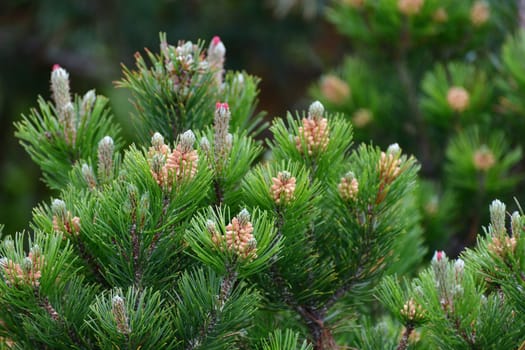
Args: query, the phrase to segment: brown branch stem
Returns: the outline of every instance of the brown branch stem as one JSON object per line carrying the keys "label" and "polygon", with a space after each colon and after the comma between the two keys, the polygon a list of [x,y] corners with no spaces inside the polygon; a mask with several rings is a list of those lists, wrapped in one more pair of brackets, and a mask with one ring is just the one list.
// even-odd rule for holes
{"label": "brown branch stem", "polygon": [[415,329],[414,325],[409,323],[406,327],[403,333],[397,348],[395,349],[399,350],[403,350],[407,349],[408,345],[408,341],[410,336],[414,330]]}

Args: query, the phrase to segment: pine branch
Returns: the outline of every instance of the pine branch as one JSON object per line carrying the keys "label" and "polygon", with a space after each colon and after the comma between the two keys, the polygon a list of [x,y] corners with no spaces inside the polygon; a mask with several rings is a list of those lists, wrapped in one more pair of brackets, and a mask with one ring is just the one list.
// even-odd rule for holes
{"label": "pine branch", "polygon": [[397,350],[406,350],[408,347],[408,341],[410,336],[414,330],[415,328],[413,324],[407,324],[407,325],[404,331],[397,347]]}
{"label": "pine branch", "polygon": [[217,302],[218,308],[217,306],[212,310],[200,331],[198,337],[188,342],[187,350],[193,350],[199,348],[200,346],[209,335],[213,333],[217,324],[220,320],[220,316],[219,313],[223,311],[223,309],[231,294],[234,286],[237,280],[238,273],[230,265],[221,283]]}
{"label": "pine branch", "polygon": [[224,201],[224,193],[220,182],[219,179],[214,179],[213,183],[216,199],[215,205],[218,207],[220,207]]}
{"label": "pine branch", "polygon": [[159,240],[165,231],[164,229],[160,229],[164,226],[164,220],[166,216],[168,207],[170,203],[169,198],[165,193],[164,195],[162,212],[157,225],[157,231],[154,236],[150,245],[148,252],[149,257],[150,259],[157,246],[157,244]]}
{"label": "pine branch", "polygon": [[101,272],[101,268],[99,264],[96,260],[87,250],[82,240],[77,238],[75,241],[75,245],[79,252],[80,257],[85,261],[87,266],[89,267],[95,278],[97,282],[106,288],[109,288],[110,286],[103,276]]}

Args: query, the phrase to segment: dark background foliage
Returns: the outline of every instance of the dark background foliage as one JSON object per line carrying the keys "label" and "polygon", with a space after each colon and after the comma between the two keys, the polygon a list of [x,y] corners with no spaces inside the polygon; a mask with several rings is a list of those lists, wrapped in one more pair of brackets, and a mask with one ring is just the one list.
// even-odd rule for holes
{"label": "dark background foliage", "polygon": [[50,194],[39,179],[40,171],[14,138],[13,122],[36,105],[37,94],[49,98],[49,78],[52,65],[58,63],[69,71],[73,92],[82,93],[94,87],[97,92],[110,97],[113,111],[123,127],[128,141],[134,140],[129,121],[130,107],[126,91],[114,87],[113,82],[121,77],[120,64],[132,65],[134,52],[148,48],[158,51],[158,32],[166,31],[169,42],[174,43],[182,39],[195,41],[200,38],[208,41],[215,35],[219,35],[227,47],[226,68],[247,71],[262,78],[259,109],[268,111],[268,117],[284,114],[286,110],[306,107],[308,102],[305,98],[309,85],[325,70],[338,64],[347,48],[345,42],[321,16],[309,20],[299,8],[283,17],[277,15],[270,2],[258,1],[228,0],[215,1],[195,0],[182,1],[172,0],[147,1],[139,0],[2,0],[0,6],[0,222],[6,225],[6,234],[26,228],[33,207]]}

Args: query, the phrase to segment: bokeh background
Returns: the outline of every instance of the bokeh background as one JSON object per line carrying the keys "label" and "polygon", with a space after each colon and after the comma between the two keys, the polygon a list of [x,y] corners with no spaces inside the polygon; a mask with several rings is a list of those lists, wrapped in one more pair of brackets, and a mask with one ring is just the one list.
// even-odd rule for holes
{"label": "bokeh background", "polygon": [[49,99],[49,78],[52,65],[58,63],[69,71],[73,92],[83,93],[92,88],[110,98],[114,113],[124,129],[128,142],[133,142],[133,132],[128,121],[130,110],[126,91],[114,87],[113,82],[121,77],[121,64],[132,65],[134,52],[148,48],[158,50],[158,32],[166,32],[170,43],[183,39],[195,41],[200,38],[208,41],[215,35],[219,35],[227,48],[226,68],[246,71],[262,78],[259,109],[267,111],[270,117],[307,106],[307,89],[324,71],[341,63],[343,53],[349,50],[348,44],[320,14],[324,2],[320,0],[279,0],[269,1],[225,0],[29,0],[0,0],[0,223],[5,224],[5,233],[12,233],[27,228],[33,207],[52,196],[39,179],[41,175],[39,170],[15,139],[13,122],[35,105],[38,94]]}

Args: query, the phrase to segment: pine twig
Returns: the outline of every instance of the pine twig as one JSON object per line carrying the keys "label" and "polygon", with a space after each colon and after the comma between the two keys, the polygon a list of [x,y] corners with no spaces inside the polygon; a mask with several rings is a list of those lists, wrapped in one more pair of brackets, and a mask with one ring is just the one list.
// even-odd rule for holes
{"label": "pine twig", "polygon": [[219,321],[219,317],[218,312],[222,312],[225,305],[230,296],[234,286],[237,280],[238,273],[232,267],[228,267],[227,272],[221,283],[217,303],[218,307],[214,308],[210,314],[207,321],[203,326],[200,331],[199,336],[188,342],[188,347],[187,345],[186,350],[193,350],[199,347],[206,338],[212,333],[216,326]]}
{"label": "pine twig", "polygon": [[415,328],[413,324],[409,323],[406,327],[403,333],[397,348],[395,349],[399,350],[403,350],[407,349],[408,345],[408,341],[410,336],[414,330]]}

